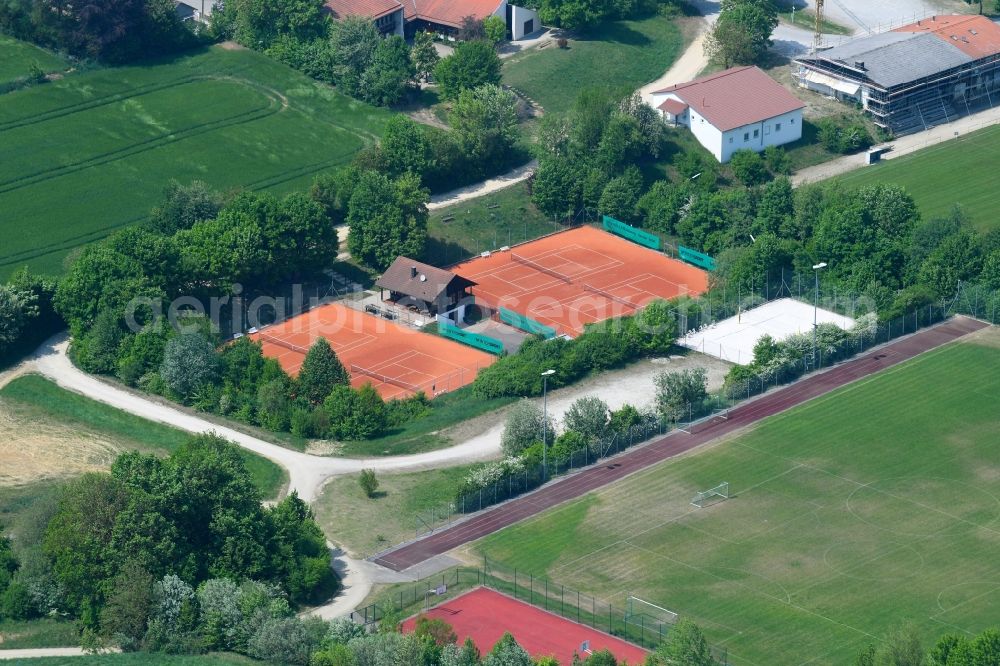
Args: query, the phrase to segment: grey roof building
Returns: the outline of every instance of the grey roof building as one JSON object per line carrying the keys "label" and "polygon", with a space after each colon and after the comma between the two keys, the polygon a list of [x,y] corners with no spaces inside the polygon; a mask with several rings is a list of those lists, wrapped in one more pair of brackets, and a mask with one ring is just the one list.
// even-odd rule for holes
{"label": "grey roof building", "polygon": [[411,307],[430,315],[449,312],[459,306],[463,300],[469,298],[468,289],[477,283],[451,272],[402,256],[397,258],[376,282],[375,285],[390,292],[388,300],[406,306]]}
{"label": "grey roof building", "polygon": [[794,62],[799,85],[847,102],[860,103],[878,125],[898,135],[918,131],[1000,103],[1000,26],[982,16],[960,15],[933,16],[888,32],[854,40],[834,48],[799,57]]}

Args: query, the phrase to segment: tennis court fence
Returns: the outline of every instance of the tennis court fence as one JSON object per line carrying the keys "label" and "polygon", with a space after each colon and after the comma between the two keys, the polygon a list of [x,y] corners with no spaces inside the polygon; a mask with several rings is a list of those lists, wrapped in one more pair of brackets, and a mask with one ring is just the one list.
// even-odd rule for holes
{"label": "tennis court fence", "polygon": [[[490,588],[554,614],[628,641],[647,649],[656,649],[668,636],[672,625],[646,615],[628,613],[628,609],[540,576],[486,559],[482,567],[459,566],[413,583],[399,585],[387,592],[379,601],[351,613],[350,618],[355,622],[370,627],[377,626],[387,615],[394,622],[427,610],[478,587]],[[720,664],[728,664],[727,649],[713,647],[712,652]]]}

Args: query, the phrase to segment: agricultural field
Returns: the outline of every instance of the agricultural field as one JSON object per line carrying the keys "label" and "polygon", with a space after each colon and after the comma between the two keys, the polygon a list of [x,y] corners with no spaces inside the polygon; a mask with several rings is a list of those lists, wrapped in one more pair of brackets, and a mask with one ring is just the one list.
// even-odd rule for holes
{"label": "agricultural field", "polygon": [[429,521],[431,512],[454,495],[460,482],[474,466],[465,465],[403,474],[378,474],[379,488],[374,498],[366,497],[359,484],[357,475],[334,477],[324,488],[322,494],[312,505],[319,525],[343,548],[355,557],[366,557],[390,546],[414,538],[421,518]]}
{"label": "agricultural field", "polygon": [[[0,430],[6,434],[0,444],[0,521],[4,520],[4,487],[19,487],[72,477],[86,472],[107,469],[121,451],[134,450],[164,455],[176,450],[190,435],[167,426],[151,422],[59,387],[51,381],[36,375],[28,375],[15,379],[0,390]],[[240,454],[265,498],[277,497],[286,481],[284,471],[273,462],[241,449]]]}
{"label": "agricultural field", "polygon": [[914,199],[925,218],[946,216],[955,204],[961,205],[975,226],[982,230],[994,229],[998,224],[995,201],[995,177],[988,165],[995,164],[1000,157],[1000,127],[993,126],[871,167],[856,170],[836,179],[849,188],[875,183],[894,183],[904,186]]}
{"label": "agricultural field", "polygon": [[64,70],[68,63],[61,57],[51,52],[24,41],[0,34],[0,89],[6,84],[25,76],[29,75],[33,64],[46,73]]}
{"label": "agricultural field", "polygon": [[521,91],[544,108],[546,112],[564,112],[570,109],[583,88],[611,86],[625,90],[634,90],[663,74],[680,54],[685,42],[682,32],[674,20],[659,15],[639,20],[608,22],[588,33],[572,37],[567,49],[560,49],[554,44],[542,49],[532,49],[503,61],[503,82]]}
{"label": "agricultural field", "polygon": [[[675,461],[667,462],[473,544],[475,554],[622,605],[630,593],[702,624],[712,644],[728,649],[730,664],[851,664],[858,651],[900,622],[911,621],[928,644],[947,631],[977,632],[995,623],[1000,607],[1000,565],[994,557],[1000,540],[1000,472],[995,445],[1000,433],[995,401],[1000,387],[1000,333],[988,328],[971,339],[945,347],[765,421],[752,430]],[[698,510],[689,503],[694,493],[729,481],[732,497]]]}
{"label": "agricultural field", "polygon": [[434,210],[428,219],[428,243],[424,259],[435,266],[447,266],[467,259],[487,250],[494,250],[504,245],[511,246],[564,228],[546,218],[531,202],[527,184],[522,182],[494,193]]}
{"label": "agricultural field", "polygon": [[0,155],[0,232],[6,240],[0,251],[0,279],[25,263],[41,273],[60,274],[67,256],[78,247],[146,217],[172,178],[184,183],[198,178],[223,191],[241,188],[282,192],[307,188],[316,173],[347,163],[360,148],[376,140],[389,113],[352,100],[256,52],[213,47],[151,65],[106,69],[72,75],[52,83],[7,94],[0,108],[0,131],[5,136]]}
{"label": "agricultural field", "polygon": [[261,664],[262,662],[231,653],[211,653],[204,655],[170,655],[154,653],[125,653],[121,654],[87,655],[68,657],[56,657],[34,658],[29,661],[31,666],[223,666]]}

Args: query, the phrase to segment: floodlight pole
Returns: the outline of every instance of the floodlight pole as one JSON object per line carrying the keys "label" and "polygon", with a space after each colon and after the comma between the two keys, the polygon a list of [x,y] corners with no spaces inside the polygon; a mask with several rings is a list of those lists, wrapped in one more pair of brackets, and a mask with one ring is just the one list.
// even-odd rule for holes
{"label": "floodlight pole", "polygon": [[543,380],[543,413],[542,434],[543,456],[543,480],[547,479],[547,382],[548,376],[555,374],[555,370],[549,369],[541,373]]}
{"label": "floodlight pole", "polygon": [[817,340],[818,318],[818,309],[819,283],[818,279],[819,271],[827,266],[827,262],[822,262],[813,266],[815,278],[814,316],[813,339],[813,370],[817,365]]}

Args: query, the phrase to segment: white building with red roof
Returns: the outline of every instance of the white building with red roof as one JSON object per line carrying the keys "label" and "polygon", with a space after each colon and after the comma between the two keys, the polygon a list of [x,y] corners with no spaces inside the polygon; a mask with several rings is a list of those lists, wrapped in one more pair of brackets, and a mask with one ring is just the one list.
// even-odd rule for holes
{"label": "white building with red roof", "polygon": [[727,163],[735,151],[746,149],[759,152],[770,146],[779,146],[799,140],[802,135],[802,113],[805,105],[782,85],[755,66],[733,68],[657,91],[652,94],[654,103],[668,122],[689,128],[697,140],[722,163]]}

